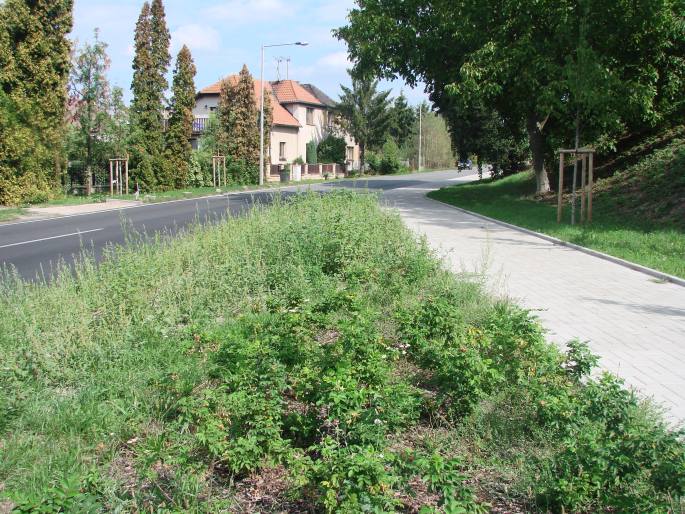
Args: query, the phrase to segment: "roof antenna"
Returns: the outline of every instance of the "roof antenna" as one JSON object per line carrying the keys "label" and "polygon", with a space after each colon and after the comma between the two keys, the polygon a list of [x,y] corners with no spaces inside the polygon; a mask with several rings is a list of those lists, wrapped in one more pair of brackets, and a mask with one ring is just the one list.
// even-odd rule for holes
{"label": "roof antenna", "polygon": [[277,76],[277,82],[280,82],[281,78],[280,77],[280,66],[283,60],[283,58],[281,57],[279,57],[274,60],[276,60]]}

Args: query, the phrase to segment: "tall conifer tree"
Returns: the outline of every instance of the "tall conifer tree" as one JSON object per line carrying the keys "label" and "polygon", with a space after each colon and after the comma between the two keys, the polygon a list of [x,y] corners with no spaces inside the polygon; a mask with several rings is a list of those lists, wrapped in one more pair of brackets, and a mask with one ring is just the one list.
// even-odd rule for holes
{"label": "tall conifer tree", "polygon": [[169,32],[167,28],[164,10],[161,0],[153,0],[152,5],[148,2],[144,3],[136,25],[135,38],[135,55],[133,63],[134,74],[131,88],[133,92],[133,100],[131,108],[133,160],[136,168],[136,179],[149,188],[156,185],[160,178],[162,183],[167,181],[163,156],[164,143],[163,122],[164,94],[168,85],[166,78],[169,62]]}
{"label": "tall conifer tree", "polygon": [[67,83],[70,66],[70,43],[67,37],[72,27],[73,0],[6,0],[0,7],[0,125],[0,203],[14,203],[48,196],[58,185],[63,158],[61,154],[66,104]]}
{"label": "tall conifer tree", "polygon": [[152,59],[155,73],[152,78],[155,79],[156,91],[162,99],[168,87],[166,76],[171,61],[170,50],[170,33],[167,26],[165,11],[162,0],[152,0],[150,11],[151,33],[151,45]]}
{"label": "tall conifer tree", "polygon": [[[259,123],[254,81],[246,65],[244,65],[235,84],[225,81],[222,85],[219,110],[220,136],[219,140],[222,150],[235,159],[242,161],[246,164],[253,166],[259,162]],[[269,129],[265,122],[265,128]]]}
{"label": "tall conifer tree", "polygon": [[170,107],[171,112],[167,134],[167,149],[168,159],[172,165],[173,175],[173,186],[179,188],[187,185],[190,158],[192,149],[189,141],[192,134],[193,116],[192,110],[195,104],[195,86],[194,79],[196,70],[190,50],[184,45],[177,56],[173,79],[172,90],[173,95]]}

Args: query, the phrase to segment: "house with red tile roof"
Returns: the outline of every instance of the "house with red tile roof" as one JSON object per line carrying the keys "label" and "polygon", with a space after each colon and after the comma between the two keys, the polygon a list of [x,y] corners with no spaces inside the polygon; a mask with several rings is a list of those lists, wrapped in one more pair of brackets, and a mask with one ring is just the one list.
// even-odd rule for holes
{"label": "house with red tile roof", "polygon": [[[310,84],[302,84],[294,80],[265,81],[264,88],[266,94],[270,95],[273,114],[269,153],[270,163],[274,171],[278,165],[291,163],[299,158],[306,162],[306,146],[311,141],[319,142],[329,134],[333,132],[344,137],[347,144],[347,166],[355,170],[359,163],[359,148],[355,141],[336,125],[333,113],[335,102],[318,88]],[[195,119],[193,129],[193,146],[197,147],[197,141],[204,130],[210,116],[218,110],[221,85],[224,79],[235,85],[238,79],[238,75],[232,75],[201,90],[196,97],[196,105],[193,112]],[[256,102],[260,104],[261,85],[260,80],[254,80]]]}

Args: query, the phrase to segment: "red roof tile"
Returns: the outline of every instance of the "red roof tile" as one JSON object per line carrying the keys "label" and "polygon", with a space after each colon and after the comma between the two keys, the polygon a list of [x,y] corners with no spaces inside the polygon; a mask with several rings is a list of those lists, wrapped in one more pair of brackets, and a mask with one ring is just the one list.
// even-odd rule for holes
{"label": "red roof tile", "polygon": [[271,84],[275,95],[281,103],[304,103],[323,106],[320,100],[300,85],[297,81],[289,80],[271,82]]}
{"label": "red roof tile", "polygon": [[[275,95],[272,87],[269,82],[265,82],[265,90],[271,94],[271,101],[273,116],[272,125],[300,127],[300,123],[293,116],[288,110],[283,107]],[[232,75],[201,90],[199,94],[201,95],[205,94],[209,95],[220,94],[223,80],[228,80],[231,85],[235,85],[239,79],[238,75]],[[259,80],[254,80],[255,98],[258,106],[261,92]]]}

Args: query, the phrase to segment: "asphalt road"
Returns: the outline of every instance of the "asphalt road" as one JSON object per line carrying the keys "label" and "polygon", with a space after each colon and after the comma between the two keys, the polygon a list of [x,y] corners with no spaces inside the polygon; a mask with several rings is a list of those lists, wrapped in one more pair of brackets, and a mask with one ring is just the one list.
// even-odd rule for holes
{"label": "asphalt road", "polygon": [[[255,203],[270,203],[275,195],[271,192],[253,193],[248,192],[146,205],[95,213],[0,224],[0,267],[14,270],[25,279],[49,279],[54,273],[57,263],[61,261],[71,265],[84,250],[94,255],[99,261],[108,245],[124,245],[136,234],[149,238],[159,234],[173,235],[184,228],[196,223],[206,224],[219,221],[227,216],[236,216],[250,208]],[[378,191],[384,191],[415,186],[453,178],[457,172],[439,172],[345,181],[309,186],[291,187],[281,190],[280,194],[290,195],[306,189],[325,192],[340,187]]]}

